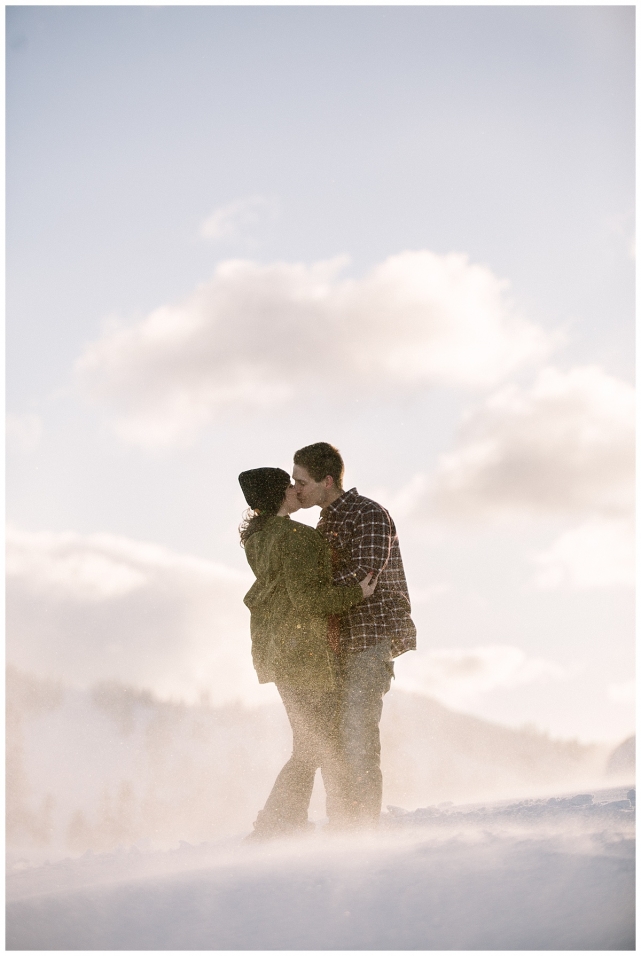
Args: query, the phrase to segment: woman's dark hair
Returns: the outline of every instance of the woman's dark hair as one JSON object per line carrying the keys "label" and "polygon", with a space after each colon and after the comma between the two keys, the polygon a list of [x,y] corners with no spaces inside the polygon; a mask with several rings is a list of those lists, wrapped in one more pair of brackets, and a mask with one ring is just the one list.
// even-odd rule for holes
{"label": "woman's dark hair", "polygon": [[298,450],[294,455],[294,463],[305,468],[314,481],[319,482],[328,476],[332,477],[337,488],[342,488],[344,469],[343,459],[338,449],[326,442],[318,442]]}
{"label": "woman's dark hair", "polygon": [[261,529],[269,518],[276,515],[282,503],[282,500],[273,510],[267,511],[265,510],[261,511],[249,508],[243,514],[243,519],[239,527],[240,541],[241,547],[245,547],[246,542],[251,535],[261,530]]}
{"label": "woman's dark hair", "polygon": [[239,476],[239,482],[249,507],[243,516],[243,520],[239,528],[242,548],[244,547],[248,538],[261,529],[269,517],[276,515],[283,503],[287,489],[291,483],[291,479],[288,473],[278,468],[259,468],[243,472]]}

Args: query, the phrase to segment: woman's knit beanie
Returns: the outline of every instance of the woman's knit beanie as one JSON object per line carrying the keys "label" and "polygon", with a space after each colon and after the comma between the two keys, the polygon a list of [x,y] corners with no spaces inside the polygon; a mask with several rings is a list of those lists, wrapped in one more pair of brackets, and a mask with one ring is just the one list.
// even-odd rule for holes
{"label": "woman's knit beanie", "polygon": [[279,468],[263,467],[242,472],[238,479],[245,498],[250,508],[254,510],[276,513],[282,503],[287,489],[291,483],[290,474]]}

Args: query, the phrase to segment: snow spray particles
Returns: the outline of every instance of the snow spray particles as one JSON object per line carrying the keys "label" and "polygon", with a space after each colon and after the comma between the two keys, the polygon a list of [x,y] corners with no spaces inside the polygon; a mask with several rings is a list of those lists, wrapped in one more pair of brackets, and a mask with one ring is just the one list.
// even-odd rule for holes
{"label": "snow spray particles", "polygon": [[[111,852],[120,846],[167,850],[182,841],[197,844],[248,832],[291,748],[291,735],[281,703],[251,708],[240,704],[191,706],[159,700],[150,694],[112,683],[84,691],[37,679],[10,668],[7,685],[7,836],[10,858],[36,863],[92,852]],[[550,740],[545,735],[499,727],[449,710],[423,696],[393,691],[386,699],[381,727],[384,780],[384,803],[412,809],[433,804],[537,795],[604,785],[603,771],[608,753],[603,748]],[[311,819],[324,819],[324,794],[319,773],[310,811]]]}
{"label": "snow spray particles", "polygon": [[242,842],[290,748],[290,735],[281,706],[185,706],[111,683],[81,692],[11,671],[7,687],[8,879],[7,944],[10,949],[462,949],[633,949],[634,793],[629,787],[605,793],[603,773],[607,754],[599,749],[498,727],[449,711],[426,698],[394,692],[387,698],[382,726],[386,808],[377,834],[339,838],[324,831],[322,788],[315,790],[311,816],[319,822],[309,837],[255,847]]}
{"label": "snow spray particles", "polygon": [[634,949],[634,792],[613,791],[472,807],[426,808],[411,812],[396,808],[384,815],[377,834],[336,837],[318,828],[307,836],[255,846],[237,839],[161,852],[130,850],[16,870],[8,879],[7,944],[10,949],[302,950],[361,949],[379,950]]}

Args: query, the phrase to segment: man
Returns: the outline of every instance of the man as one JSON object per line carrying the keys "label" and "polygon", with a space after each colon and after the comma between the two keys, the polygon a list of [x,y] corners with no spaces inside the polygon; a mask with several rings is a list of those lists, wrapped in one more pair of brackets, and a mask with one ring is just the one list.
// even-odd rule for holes
{"label": "man", "polygon": [[341,682],[338,736],[344,768],[342,819],[346,826],[377,825],[380,816],[382,799],[379,726],[384,695],[389,691],[393,674],[393,658],[416,647],[416,629],[410,617],[411,607],[395,526],[388,512],[379,504],[358,494],[357,489],[342,490],[344,464],[338,449],[327,443],[321,442],[301,448],[294,456],[293,477],[302,508],[320,506],[322,510],[317,528],[332,548],[334,584],[351,585],[357,583],[371,570],[379,578],[373,595],[341,616],[337,624],[333,645],[338,654]]}

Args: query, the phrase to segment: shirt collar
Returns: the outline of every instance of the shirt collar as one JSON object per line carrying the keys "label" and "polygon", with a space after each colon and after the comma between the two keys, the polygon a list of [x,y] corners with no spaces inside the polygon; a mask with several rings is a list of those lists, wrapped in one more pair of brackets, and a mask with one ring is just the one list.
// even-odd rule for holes
{"label": "shirt collar", "polygon": [[336,499],[329,505],[325,508],[321,510],[321,518],[325,518],[341,508],[345,503],[349,503],[358,493],[356,487],[354,487],[349,490],[342,493],[340,497]]}

